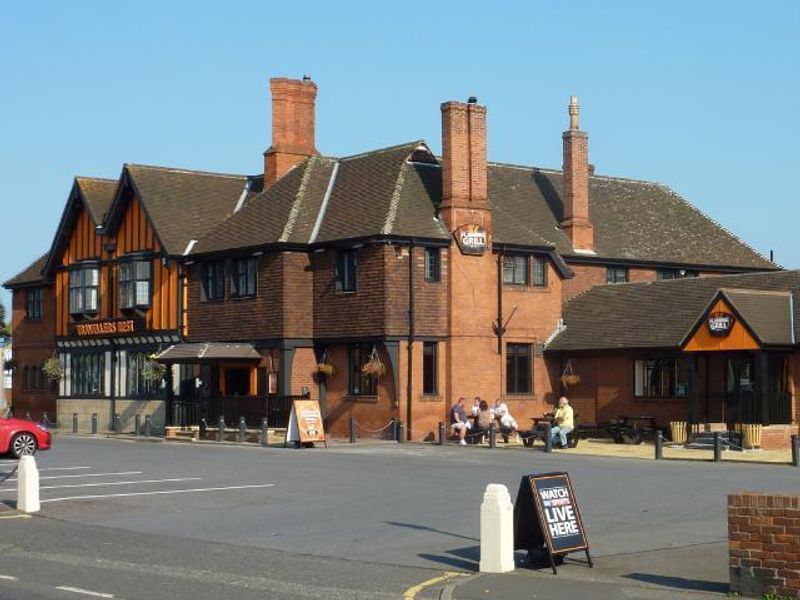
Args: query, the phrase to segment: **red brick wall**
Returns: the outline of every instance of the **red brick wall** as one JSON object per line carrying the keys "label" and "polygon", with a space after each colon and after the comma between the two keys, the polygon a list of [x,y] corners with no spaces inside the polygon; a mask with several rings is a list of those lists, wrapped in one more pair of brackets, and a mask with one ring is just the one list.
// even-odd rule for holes
{"label": "red brick wall", "polygon": [[12,376],[12,402],[15,415],[22,416],[29,411],[34,419],[40,419],[42,412],[47,412],[50,419],[54,421],[56,413],[56,397],[57,389],[55,384],[45,382],[44,388],[23,389],[24,366],[30,369],[35,366],[38,372],[44,361],[52,356],[55,348],[54,338],[55,334],[55,299],[53,286],[44,287],[42,320],[32,321],[25,318],[26,300],[26,289],[22,288],[13,290],[11,322],[13,339],[13,358],[16,364],[16,369]]}
{"label": "red brick wall", "polygon": [[274,78],[269,81],[272,98],[272,145],[265,154],[265,184],[269,185],[284,175],[289,169],[309,156],[316,154],[315,143],[315,101],[318,87],[313,82],[280,78]]}
{"label": "red brick wall", "polygon": [[257,295],[252,298],[233,299],[205,302],[201,300],[202,262],[189,266],[187,291],[188,295],[188,332],[190,341],[229,341],[274,338],[280,337],[283,331],[283,254],[271,253],[260,256],[258,264]]}
{"label": "red brick wall", "polygon": [[771,494],[744,492],[728,496],[729,562],[731,591],[746,596],[761,596],[765,594],[774,594],[791,598],[800,598],[800,494]]}
{"label": "red brick wall", "polygon": [[295,348],[292,366],[290,395],[298,395],[302,393],[302,387],[308,387],[312,399],[319,399],[319,389],[315,379],[316,367],[317,363],[313,348]]}
{"label": "red brick wall", "polygon": [[386,291],[385,276],[386,253],[395,253],[391,247],[382,245],[361,247],[358,251],[357,291],[353,293],[337,293],[334,280],[336,252],[331,250],[312,254],[314,307],[314,333],[316,338],[327,338],[383,335],[385,331],[385,297]]}
{"label": "red brick wall", "polygon": [[313,338],[313,276],[310,257],[307,253],[286,252],[281,254],[282,263],[283,285],[282,291],[283,321],[283,335],[287,338]]}

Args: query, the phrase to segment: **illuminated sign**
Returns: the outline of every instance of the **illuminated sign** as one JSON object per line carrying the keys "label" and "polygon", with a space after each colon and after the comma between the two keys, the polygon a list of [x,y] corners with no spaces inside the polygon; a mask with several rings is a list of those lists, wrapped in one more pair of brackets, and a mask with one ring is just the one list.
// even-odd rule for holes
{"label": "illuminated sign", "polygon": [[457,244],[460,250],[463,254],[476,255],[482,255],[485,251],[488,244],[488,236],[484,228],[476,224],[468,224],[460,227],[453,233]]}
{"label": "illuminated sign", "polygon": [[710,333],[715,336],[725,337],[729,335],[735,321],[734,315],[726,312],[714,312],[709,315],[707,322]]}

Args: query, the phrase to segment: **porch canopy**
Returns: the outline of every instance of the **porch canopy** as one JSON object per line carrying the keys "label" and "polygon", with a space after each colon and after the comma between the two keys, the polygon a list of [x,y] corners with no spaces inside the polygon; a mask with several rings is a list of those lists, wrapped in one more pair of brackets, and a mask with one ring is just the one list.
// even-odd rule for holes
{"label": "porch canopy", "polygon": [[212,363],[226,360],[245,361],[260,361],[262,357],[252,344],[246,343],[201,342],[197,343],[182,343],[174,344],[154,357],[156,361],[168,364],[177,363],[186,363],[197,364]]}

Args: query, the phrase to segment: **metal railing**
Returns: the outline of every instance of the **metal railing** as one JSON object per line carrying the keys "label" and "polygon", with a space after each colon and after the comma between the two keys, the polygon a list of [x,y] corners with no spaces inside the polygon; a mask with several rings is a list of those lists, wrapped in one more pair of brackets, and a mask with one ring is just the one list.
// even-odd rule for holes
{"label": "metal railing", "polygon": [[208,423],[216,423],[221,416],[227,424],[239,423],[243,417],[248,427],[258,427],[265,417],[271,428],[283,428],[287,427],[293,400],[309,399],[309,395],[269,395],[267,396],[213,396],[206,398],[186,400],[177,399],[172,403],[171,418],[171,425],[187,427],[200,425],[203,419]]}

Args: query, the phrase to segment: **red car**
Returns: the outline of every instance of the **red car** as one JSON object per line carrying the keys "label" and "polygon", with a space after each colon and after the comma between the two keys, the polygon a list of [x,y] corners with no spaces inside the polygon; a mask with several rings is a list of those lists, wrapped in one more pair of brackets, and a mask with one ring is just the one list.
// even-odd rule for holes
{"label": "red car", "polygon": [[13,418],[0,418],[0,454],[10,454],[17,458],[26,454],[33,454],[38,450],[48,450],[51,445],[51,434],[45,426],[28,420]]}

